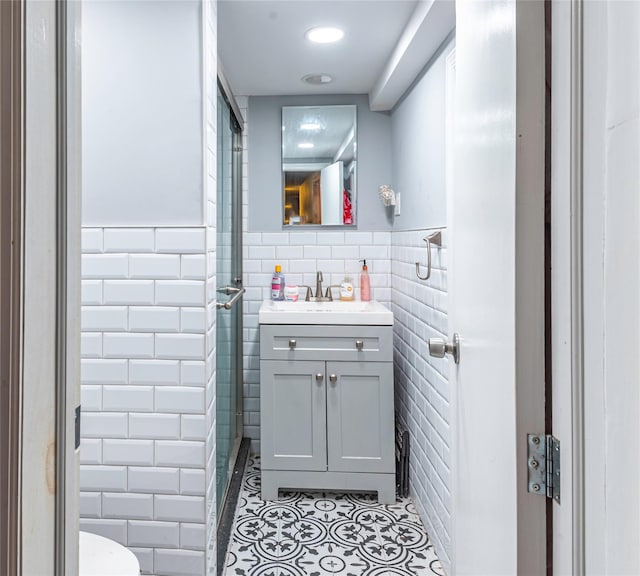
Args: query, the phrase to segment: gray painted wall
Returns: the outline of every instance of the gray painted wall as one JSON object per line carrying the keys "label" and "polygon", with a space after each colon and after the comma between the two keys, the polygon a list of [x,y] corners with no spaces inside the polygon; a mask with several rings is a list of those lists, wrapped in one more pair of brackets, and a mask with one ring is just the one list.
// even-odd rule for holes
{"label": "gray painted wall", "polygon": [[[384,208],[378,197],[378,185],[391,182],[391,120],[388,114],[369,111],[367,95],[334,95],[330,96],[249,97],[248,115],[251,128],[248,132],[248,201],[249,207],[248,228],[249,232],[271,232],[282,231],[281,124],[281,106],[352,104],[357,104],[358,169],[357,196],[357,226],[340,228],[346,230],[373,231],[388,230],[392,225],[388,210]],[[310,231],[310,227],[283,227],[288,231]],[[336,227],[325,227],[334,231]]]}
{"label": "gray painted wall", "polygon": [[391,185],[397,193],[401,193],[401,214],[394,217],[393,230],[409,230],[447,226],[446,195],[446,59],[455,45],[455,38],[445,42],[412,89],[391,113],[392,135],[392,163],[393,175]]}
{"label": "gray painted wall", "polygon": [[193,56],[201,53],[202,38],[201,3],[194,0],[165,0],[116,2],[100,0],[82,3],[82,61],[83,224],[92,226],[109,225],[203,225],[202,81],[201,60]]}

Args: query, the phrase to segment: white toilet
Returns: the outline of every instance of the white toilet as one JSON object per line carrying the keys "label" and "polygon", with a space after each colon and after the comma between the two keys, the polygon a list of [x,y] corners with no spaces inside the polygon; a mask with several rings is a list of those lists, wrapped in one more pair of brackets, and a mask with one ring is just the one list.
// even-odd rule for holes
{"label": "white toilet", "polygon": [[140,576],[140,565],[135,555],[124,546],[110,539],[91,533],[79,531],[79,576]]}

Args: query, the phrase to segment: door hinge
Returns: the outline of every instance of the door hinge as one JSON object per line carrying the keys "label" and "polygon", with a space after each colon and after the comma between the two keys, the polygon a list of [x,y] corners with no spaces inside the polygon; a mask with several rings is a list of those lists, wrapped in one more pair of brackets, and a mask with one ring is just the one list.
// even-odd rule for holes
{"label": "door hinge", "polygon": [[527,434],[528,448],[528,492],[545,495],[560,504],[560,441],[551,435],[537,434]]}

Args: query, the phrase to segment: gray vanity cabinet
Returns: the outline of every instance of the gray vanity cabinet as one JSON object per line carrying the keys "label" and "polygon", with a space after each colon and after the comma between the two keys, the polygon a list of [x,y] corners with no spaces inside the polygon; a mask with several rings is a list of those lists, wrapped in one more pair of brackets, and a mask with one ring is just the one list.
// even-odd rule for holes
{"label": "gray vanity cabinet", "polygon": [[261,325],[261,443],[262,495],[265,500],[276,500],[279,488],[377,491],[380,502],[388,503],[395,502],[394,405],[391,326],[339,326]]}

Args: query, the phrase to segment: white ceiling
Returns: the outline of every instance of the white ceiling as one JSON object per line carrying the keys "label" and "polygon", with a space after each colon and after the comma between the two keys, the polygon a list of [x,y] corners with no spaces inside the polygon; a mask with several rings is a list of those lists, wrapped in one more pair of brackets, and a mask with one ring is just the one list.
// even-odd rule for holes
{"label": "white ceiling", "polygon": [[[218,53],[226,79],[235,95],[370,94],[372,109],[390,109],[408,87],[455,24],[455,10],[453,0],[218,0]],[[305,40],[305,31],[317,26],[336,26],[345,30],[345,36],[338,44],[316,45]],[[329,85],[315,86],[302,82],[301,77],[315,72],[332,75],[334,81]]]}

